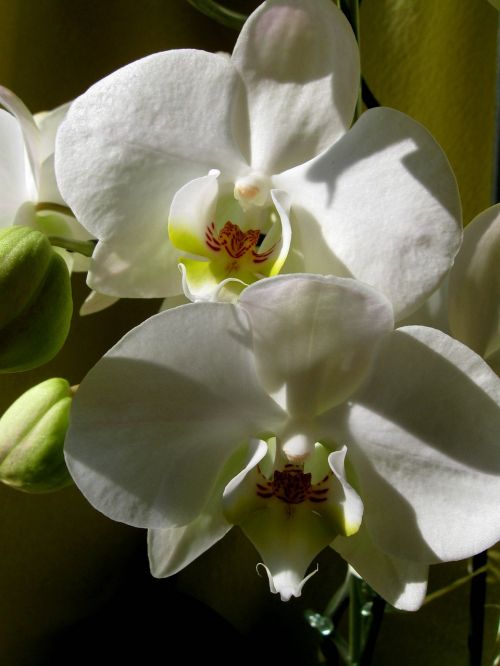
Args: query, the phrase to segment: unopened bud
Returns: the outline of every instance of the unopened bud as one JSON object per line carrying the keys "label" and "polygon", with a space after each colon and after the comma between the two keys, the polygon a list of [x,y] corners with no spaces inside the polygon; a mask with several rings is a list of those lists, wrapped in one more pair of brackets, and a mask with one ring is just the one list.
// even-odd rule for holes
{"label": "unopened bud", "polygon": [[72,311],[71,285],[68,271],[64,260],[53,249],[47,238],[38,231],[25,227],[14,227],[0,230],[0,372],[13,372],[31,369],[49,361],[61,348],[68,334]]}
{"label": "unopened bud", "polygon": [[72,396],[72,392],[67,381],[59,378],[54,378],[45,381],[32,388],[19,397],[0,418],[0,481],[22,491],[36,493],[55,491],[69,485],[72,481],[65,464],[63,453],[64,440],[68,426]]}

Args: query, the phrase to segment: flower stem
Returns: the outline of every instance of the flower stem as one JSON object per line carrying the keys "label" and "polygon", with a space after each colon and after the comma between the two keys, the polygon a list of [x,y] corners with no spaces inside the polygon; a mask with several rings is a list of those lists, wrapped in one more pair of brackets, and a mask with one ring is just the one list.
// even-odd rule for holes
{"label": "flower stem", "polygon": [[483,645],[484,619],[484,613],[486,594],[486,582],[487,550],[476,555],[472,559],[472,571],[473,577],[471,582],[469,610],[469,634],[468,638],[469,658],[469,666],[481,666]]}
{"label": "flower stem", "polygon": [[[339,663],[339,659],[347,666],[370,666],[374,651],[385,608],[385,601],[370,588],[349,566],[345,579],[333,596],[322,615],[310,611],[308,615],[309,624],[319,630],[323,637],[322,646],[322,651],[327,663],[333,665]],[[348,636],[347,640],[341,635],[338,629],[343,616],[348,609]]]}
{"label": "flower stem", "polygon": [[329,616],[333,619],[339,609],[343,606],[343,602],[347,600],[349,594],[350,586],[350,580],[352,576],[350,568],[348,568],[347,571],[346,576],[342,584],[339,588],[335,593],[325,609],[324,614],[325,616]]}
{"label": "flower stem", "polygon": [[91,257],[95,247],[95,241],[90,240],[88,241],[79,241],[56,236],[49,236],[48,239],[50,241],[51,245],[65,249],[70,252],[76,252],[85,256]]}
{"label": "flower stem", "polygon": [[425,605],[445,595],[470,581],[475,577],[484,572],[486,574],[487,570],[487,566],[485,565],[468,574],[467,575],[457,579],[447,586],[439,589],[427,595],[424,600],[423,605]]}
{"label": "flower stem", "polygon": [[386,603],[384,599],[378,595],[375,595],[373,601],[371,615],[363,647],[363,651],[360,662],[360,666],[370,666],[379,632],[383,619]]}
{"label": "flower stem", "polygon": [[187,0],[189,3],[201,12],[219,23],[233,29],[240,30],[244,23],[247,17],[246,15],[226,8],[214,0]]}
{"label": "flower stem", "polygon": [[362,649],[362,629],[361,600],[361,594],[360,586],[362,582],[357,576],[351,575],[349,583],[349,660],[350,666],[359,666]]}

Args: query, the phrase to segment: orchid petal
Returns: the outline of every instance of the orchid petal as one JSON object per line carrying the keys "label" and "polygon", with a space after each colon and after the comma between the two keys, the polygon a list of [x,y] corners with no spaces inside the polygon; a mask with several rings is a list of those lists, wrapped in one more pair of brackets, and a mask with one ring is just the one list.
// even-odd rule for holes
{"label": "orchid petal", "polygon": [[70,105],[68,102],[51,111],[38,113],[33,116],[40,133],[40,149],[39,151],[40,163],[38,194],[38,201],[56,203],[62,205],[67,205],[60,192],[56,181],[54,163],[54,157],[56,134],[59,127],[66,115]]}
{"label": "orchid petal", "polygon": [[227,277],[223,267],[217,262],[195,260],[182,258],[179,265],[182,276],[183,294],[192,302],[236,301],[238,295],[247,284],[256,279],[252,274],[240,274],[242,279]]}
{"label": "orchid petal", "polygon": [[240,305],[249,313],[254,333],[254,347],[259,375],[263,384],[272,395],[278,397],[285,387],[286,410],[293,417],[310,417],[346,399],[360,383],[368,370],[374,349],[381,337],[393,327],[391,307],[384,297],[369,287],[352,280],[312,275],[280,276],[256,283],[245,290],[240,298]]}
{"label": "orchid petal", "polygon": [[341,527],[337,527],[339,533],[348,536],[355,534],[359,529],[361,524],[364,507],[362,501],[357,493],[354,489],[348,482],[346,478],[344,465],[347,451],[347,447],[344,446],[341,450],[333,452],[328,456],[328,462],[329,466],[332,471],[337,483],[329,482],[329,501],[317,508],[324,517],[327,511],[332,514],[333,523]]}
{"label": "orchid petal", "polygon": [[[331,255],[331,272],[337,273],[340,266],[354,277],[380,289],[393,303],[396,320],[409,315],[435,290],[452,264],[461,240],[459,195],[454,177],[445,155],[431,136],[423,127],[402,113],[390,109],[378,108],[365,112],[351,130],[329,150],[310,162],[274,178],[274,184],[292,194],[292,234],[298,226],[303,225],[301,244],[304,261],[313,262],[317,257],[311,252],[316,248],[318,232],[322,235]],[[325,249],[322,254],[322,271],[329,258]],[[306,263],[303,270],[315,270],[312,263]],[[309,228],[312,244],[309,248]]]}
{"label": "orchid petal", "polygon": [[62,195],[83,225],[100,240],[135,235],[141,244],[154,250],[160,230],[165,227],[172,198],[182,185],[214,168],[238,172],[244,163],[233,141],[231,128],[234,107],[243,87],[238,76],[227,59],[203,51],[182,50],[154,54],[118,70],[93,86],[82,96],[74,101],[57,135],[56,148],[56,172]]}
{"label": "orchid petal", "polygon": [[461,249],[450,275],[449,308],[450,325],[453,336],[466,344],[482,356],[488,356],[500,346],[500,203],[479,214],[466,228]]}
{"label": "orchid petal", "polygon": [[107,308],[116,303],[120,299],[110,296],[95,291],[91,291],[80,308],[79,315],[84,316],[99,312]]}
{"label": "orchid petal", "polygon": [[71,103],[65,103],[50,111],[41,112],[34,114],[33,118],[40,132],[40,159],[42,162],[48,157],[54,153],[56,136],[59,127],[66,116]]}
{"label": "orchid petal", "polygon": [[[318,482],[309,486],[305,496],[298,501],[286,500],[274,491],[271,482],[267,481],[261,470],[265,465],[264,456],[268,447],[262,441],[252,461],[226,486],[224,493],[224,513],[229,521],[239,525],[262,556],[272,592],[280,594],[282,600],[300,596],[303,585],[312,573],[304,578],[304,573],[315,556],[338,534],[351,534],[360,527],[363,506],[360,499],[345,478],[344,467],[345,449],[328,455],[322,445],[317,445],[312,463],[322,478],[313,480]],[[283,476],[294,473],[302,475],[303,481],[315,476],[310,472],[304,474],[298,470],[287,472],[285,467],[285,472],[274,472]]]}
{"label": "orchid petal", "polygon": [[170,297],[163,300],[158,311],[159,312],[163,312],[178,306],[188,304],[188,300],[183,293],[179,295],[174,297]]}
{"label": "orchid petal", "polygon": [[30,198],[26,180],[25,148],[23,135],[18,121],[10,114],[0,109],[0,228],[13,225],[19,207]]}
{"label": "orchid petal", "polygon": [[92,256],[87,281],[88,285],[96,291],[117,297],[144,298],[175,296],[181,293],[181,282],[178,267],[178,252],[168,241],[166,223],[164,228],[151,229],[147,244],[138,242],[134,234],[107,242],[102,241],[97,244]]}
{"label": "orchid petal", "polygon": [[222,511],[222,497],[225,485],[240,469],[248,464],[248,457],[252,466],[255,452],[255,445],[259,442],[254,440],[249,446],[244,446],[230,458],[218,476],[206,504],[199,515],[192,521],[185,526],[160,529],[151,529],[148,533],[148,549],[151,572],[157,578],[167,577],[176,573],[189,564],[223,537],[232,528],[225,518]]}
{"label": "orchid petal", "polygon": [[244,313],[233,305],[198,304],[182,306],[156,315],[126,335],[91,371],[82,383],[74,399],[72,419],[66,442],[66,459],[73,477],[83,493],[101,512],[115,519],[137,526],[160,528],[185,525],[199,515],[205,505],[219,471],[229,456],[255,433],[274,431],[285,417],[260,386],[254,368],[249,327]]}
{"label": "orchid petal", "polygon": [[352,120],[359,87],[359,55],[355,38],[345,16],[329,0],[290,0],[285,3],[280,0],[267,0],[248,18],[238,38],[231,60],[243,78],[248,96],[252,167],[269,174],[280,172],[313,157],[344,133]]}
{"label": "orchid petal", "polygon": [[291,227],[289,218],[290,210],[290,200],[287,193],[277,190],[271,190],[271,196],[280,220],[279,231],[278,225],[274,224],[270,231],[266,235],[266,237],[260,248],[260,253],[264,253],[274,245],[277,249],[275,254],[272,255],[273,259],[268,272],[268,276],[275,276],[280,272],[285,262],[289,252],[292,238]]}
{"label": "orchid petal", "polygon": [[324,416],[323,428],[331,427],[333,436],[347,444],[365,507],[364,522],[375,544],[388,554],[403,559],[428,563],[466,558],[487,548],[500,539],[500,441],[500,380],[480,357],[463,345],[437,330],[420,327],[408,327],[397,330],[382,341],[370,378],[347,405]]}
{"label": "orchid petal", "polygon": [[4,106],[15,118],[18,122],[21,129],[31,171],[31,175],[37,187],[39,183],[39,165],[41,162],[40,144],[41,142],[40,133],[32,115],[20,98],[19,98],[11,91],[3,86],[0,86],[0,105]]}
{"label": "orchid petal", "polygon": [[170,210],[168,225],[168,231],[171,242],[178,250],[203,257],[210,257],[213,251],[207,244],[206,235],[207,230],[214,221],[219,190],[217,180],[220,172],[213,170],[207,175],[191,181],[182,187],[174,196]]}
{"label": "orchid petal", "polygon": [[420,307],[398,323],[399,327],[414,325],[426,326],[440,330],[446,334],[450,334],[448,315],[449,283],[449,276],[446,276],[440,286]]}
{"label": "orchid petal", "polygon": [[330,544],[379,595],[396,608],[407,611],[414,611],[420,608],[425,598],[427,586],[428,566],[423,564],[406,561],[386,554],[374,545],[363,524],[355,535],[348,537],[339,536]]}
{"label": "orchid petal", "polygon": [[273,593],[279,593],[283,601],[288,601],[292,596],[299,597],[305,580],[304,575],[307,568],[316,555],[333,539],[337,532],[332,531],[329,521],[325,520],[307,504],[289,504],[276,498],[266,499],[259,498],[257,485],[261,480],[261,474],[256,466],[266,452],[265,443],[258,449],[254,458],[253,467],[249,465],[229,483],[224,492],[223,506],[226,517],[231,523],[238,524],[256,548],[264,561],[264,566],[269,576],[270,588]]}

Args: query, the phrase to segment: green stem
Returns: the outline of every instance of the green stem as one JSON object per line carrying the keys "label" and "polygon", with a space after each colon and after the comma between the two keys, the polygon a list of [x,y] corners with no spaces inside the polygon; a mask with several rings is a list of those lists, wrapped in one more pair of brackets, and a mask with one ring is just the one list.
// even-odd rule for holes
{"label": "green stem", "polygon": [[351,570],[348,567],[347,571],[346,576],[342,584],[339,588],[335,593],[325,609],[323,615],[331,617],[335,615],[336,612],[342,604],[349,594],[350,584],[350,580],[352,576]]}
{"label": "green stem", "polygon": [[51,202],[40,202],[35,205],[35,210],[38,212],[53,212],[70,216],[74,217],[72,210],[67,206]]}
{"label": "green stem", "polygon": [[468,638],[469,658],[469,666],[481,666],[482,660],[484,625],[484,610],[486,595],[486,580],[487,558],[487,551],[484,551],[472,557],[472,572],[474,575],[472,579],[470,592],[469,615],[469,634]]}
{"label": "green stem", "polygon": [[424,601],[423,606],[445,595],[461,586],[465,584],[478,575],[482,574],[486,574],[488,566],[484,565],[471,573],[456,580],[445,588],[442,588],[432,593],[427,595]]}
{"label": "green stem", "polygon": [[350,666],[359,666],[362,651],[363,631],[361,609],[361,593],[360,586],[363,582],[356,576],[351,574],[349,585],[349,660]]}
{"label": "green stem", "polygon": [[87,241],[80,241],[54,236],[49,236],[48,239],[50,241],[51,245],[62,248],[70,252],[76,252],[85,256],[91,257],[95,247],[95,242],[91,240]]}
{"label": "green stem", "polygon": [[187,0],[189,3],[201,12],[216,21],[225,26],[236,30],[240,30],[244,23],[247,17],[246,15],[226,8],[214,0]]}
{"label": "green stem", "polygon": [[363,650],[360,662],[360,666],[371,666],[373,656],[379,632],[383,619],[386,603],[379,595],[374,595],[371,613],[366,631],[366,637],[364,641]]}

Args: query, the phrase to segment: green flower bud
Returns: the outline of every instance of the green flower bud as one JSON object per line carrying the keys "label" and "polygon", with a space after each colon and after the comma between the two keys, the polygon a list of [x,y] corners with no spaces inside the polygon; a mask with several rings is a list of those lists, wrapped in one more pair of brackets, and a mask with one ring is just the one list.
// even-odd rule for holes
{"label": "green flower bud", "polygon": [[72,311],[71,285],[68,271],[65,262],[53,249],[47,238],[38,231],[25,227],[11,227],[0,231],[0,372],[13,372],[31,369],[48,361],[59,351],[68,334]]}
{"label": "green flower bud", "polygon": [[72,394],[69,384],[65,379],[53,378],[43,382],[32,388],[19,397],[0,418],[0,481],[22,491],[36,493],[55,491],[69,485],[72,481],[64,461],[63,450],[65,435],[68,428]]}

